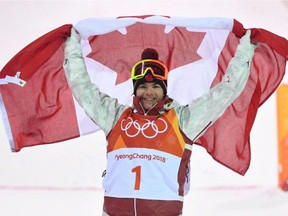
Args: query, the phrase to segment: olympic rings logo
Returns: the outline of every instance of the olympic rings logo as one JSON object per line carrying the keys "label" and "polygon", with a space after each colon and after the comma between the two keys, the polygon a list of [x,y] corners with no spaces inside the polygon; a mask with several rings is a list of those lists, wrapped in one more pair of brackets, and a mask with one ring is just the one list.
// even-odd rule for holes
{"label": "olympic rings logo", "polygon": [[[135,137],[140,133],[145,137],[150,139],[155,137],[159,134],[163,133],[167,130],[168,126],[167,122],[164,119],[160,118],[156,119],[164,123],[164,127],[160,128],[158,127],[159,123],[158,126],[153,119],[153,121],[146,119],[144,120],[148,121],[141,126],[136,119],[135,121],[130,117],[126,118],[128,119],[123,119],[121,122],[121,130],[125,132],[128,137]],[[145,134],[145,132],[149,127],[154,131],[153,135],[147,135],[147,131]],[[129,134],[128,130],[130,129],[134,128],[137,129],[132,134],[131,129],[130,132]]]}

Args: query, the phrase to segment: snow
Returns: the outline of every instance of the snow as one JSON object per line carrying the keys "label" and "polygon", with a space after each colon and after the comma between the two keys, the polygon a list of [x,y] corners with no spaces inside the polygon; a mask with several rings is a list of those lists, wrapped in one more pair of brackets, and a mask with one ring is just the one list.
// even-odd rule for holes
{"label": "snow", "polygon": [[[18,153],[10,153],[8,148],[1,148],[1,161],[6,161],[0,163],[0,215],[11,216],[52,216],[84,216],[101,215],[104,191],[101,186],[103,172],[105,168],[105,143],[103,134],[99,132],[95,134],[58,144],[47,145],[24,149]],[[194,147],[191,165],[192,174],[191,179],[191,189],[189,194],[185,197],[183,215],[218,216],[232,215],[238,216],[286,216],[288,212],[288,193],[281,190],[277,187],[277,181],[267,181],[268,176],[255,170],[253,165],[245,176],[241,176],[216,163],[203,149]],[[276,172],[271,180],[277,178]],[[274,173],[269,170],[268,175]],[[266,161],[260,161],[264,165]]]}
{"label": "snow", "polygon": [[[288,212],[288,194],[275,188],[221,189],[222,190],[200,189],[193,188],[190,192],[190,195],[185,199],[183,215],[188,216],[192,215],[207,216],[265,216],[286,216]],[[11,216],[40,216],[80,216],[90,216],[101,215],[102,211],[103,196],[103,191],[95,189],[90,189],[80,188],[78,190],[63,189],[48,190],[42,189],[37,190],[13,189],[1,190],[0,202],[1,204],[0,215]]]}

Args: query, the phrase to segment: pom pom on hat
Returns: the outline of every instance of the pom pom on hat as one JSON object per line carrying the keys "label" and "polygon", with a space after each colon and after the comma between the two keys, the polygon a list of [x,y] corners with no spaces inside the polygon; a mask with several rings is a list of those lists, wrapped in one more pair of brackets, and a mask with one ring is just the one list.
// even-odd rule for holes
{"label": "pom pom on hat", "polygon": [[159,56],[158,53],[155,49],[151,48],[146,48],[142,53],[141,58],[142,60],[147,59],[151,59],[158,60]]}

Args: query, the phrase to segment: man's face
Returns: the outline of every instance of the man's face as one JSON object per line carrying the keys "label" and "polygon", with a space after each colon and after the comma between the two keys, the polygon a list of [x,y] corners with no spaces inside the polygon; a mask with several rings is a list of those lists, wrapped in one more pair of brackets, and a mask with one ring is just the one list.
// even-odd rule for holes
{"label": "man's face", "polygon": [[140,84],[136,91],[136,96],[139,97],[140,97],[143,107],[147,110],[151,109],[158,101],[163,99],[164,95],[164,91],[160,85],[152,82],[152,83],[145,82],[147,83]]}

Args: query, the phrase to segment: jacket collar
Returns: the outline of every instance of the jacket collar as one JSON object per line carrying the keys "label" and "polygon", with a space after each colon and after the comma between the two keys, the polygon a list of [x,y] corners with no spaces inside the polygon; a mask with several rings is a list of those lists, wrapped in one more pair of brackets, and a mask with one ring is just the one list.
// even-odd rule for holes
{"label": "jacket collar", "polygon": [[172,102],[172,98],[171,100],[168,96],[166,96],[161,100],[156,103],[151,109],[147,110],[145,110],[142,104],[141,99],[142,98],[134,96],[133,101],[134,108],[137,112],[138,113],[142,115],[159,115],[161,112],[165,111],[164,106],[165,105]]}

